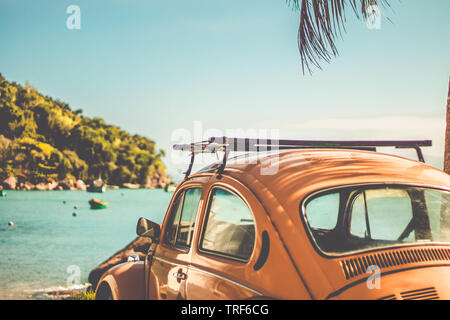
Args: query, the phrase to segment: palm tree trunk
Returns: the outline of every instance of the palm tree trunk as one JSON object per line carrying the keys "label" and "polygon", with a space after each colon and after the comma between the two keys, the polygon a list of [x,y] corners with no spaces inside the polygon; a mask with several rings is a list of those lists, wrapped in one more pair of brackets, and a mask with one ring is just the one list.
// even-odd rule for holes
{"label": "palm tree trunk", "polygon": [[450,78],[449,81],[449,87],[447,103],[447,120],[446,131],[445,144],[444,165],[444,171],[448,174],[450,174]]}

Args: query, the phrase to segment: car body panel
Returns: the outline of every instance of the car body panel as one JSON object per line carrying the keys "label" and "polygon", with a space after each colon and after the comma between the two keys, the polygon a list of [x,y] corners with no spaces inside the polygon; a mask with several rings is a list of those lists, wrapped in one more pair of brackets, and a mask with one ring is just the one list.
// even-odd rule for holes
{"label": "car body panel", "polygon": [[342,289],[330,296],[330,299],[339,300],[379,299],[386,300],[414,300],[437,299],[450,299],[450,289],[449,282],[444,279],[450,279],[450,268],[447,266],[438,266],[436,267],[414,268],[388,273],[381,273],[378,285],[372,279],[360,281]]}
{"label": "car body panel", "polygon": [[[407,159],[400,157],[373,152],[348,150],[301,150],[268,155],[258,159],[242,158],[228,161],[223,175],[232,176],[253,191],[263,205],[289,254],[314,299],[325,299],[330,293],[340,289],[352,281],[347,279],[340,264],[342,259],[325,257],[318,252],[312,243],[306,230],[301,217],[300,206],[304,198],[312,193],[329,188],[349,185],[378,183],[383,184],[408,184],[440,188],[449,191],[450,177],[442,171],[417,161]],[[269,175],[262,174],[262,168],[266,168],[274,164],[277,168],[275,174]],[[213,172],[217,169],[217,165],[201,173]],[[441,263],[450,263],[445,258]],[[422,260],[419,264],[426,263]]]}
{"label": "car body panel", "polygon": [[116,265],[105,272],[100,279],[96,291],[96,298],[99,293],[99,289],[107,284],[111,292],[113,300],[141,300],[145,298],[144,277],[144,262],[138,261],[140,262],[126,262]]}
{"label": "car body panel", "polygon": [[[300,150],[255,157],[250,156],[229,160],[222,174],[217,176],[218,163],[184,179],[175,192],[162,226],[163,235],[175,197],[188,188],[199,187],[203,189],[196,219],[192,244],[189,250],[181,251],[164,244],[164,235],[160,244],[152,246],[152,266],[146,265],[146,297],[152,299],[238,299],[270,297],[280,299],[367,299],[389,297],[403,298],[402,292],[414,292],[434,287],[440,298],[450,299],[450,293],[442,283],[450,283],[450,247],[448,243],[415,243],[336,255],[325,255],[317,248],[312,240],[303,215],[302,206],[304,200],[313,193],[330,188],[364,184],[396,184],[421,186],[449,190],[450,177],[443,172],[420,162],[390,155],[367,151],[322,149],[318,150]],[[215,187],[227,189],[245,201],[253,214],[256,228],[254,250],[248,261],[236,261],[200,250],[198,245],[211,191]],[[375,265],[379,268],[383,289],[368,289],[367,282],[371,277],[370,268]],[[261,266],[255,266],[263,250],[263,231],[270,244],[268,254]],[[175,274],[180,271],[187,276],[179,282]],[[273,165],[276,170],[269,170]]]}
{"label": "car body panel", "polygon": [[[233,192],[246,202],[254,217],[256,229],[255,236],[255,246],[251,257],[248,262],[235,261],[216,255],[202,252],[197,245],[192,248],[191,267],[188,272],[187,293],[189,299],[240,299],[258,296],[267,296],[287,299],[290,297],[300,299],[311,298],[290,258],[287,254],[264,208],[252,192],[237,180],[226,176],[218,177],[212,176],[206,191],[208,196],[213,188],[222,188]],[[262,234],[265,230],[270,237],[269,257],[259,270],[255,270],[254,266],[260,255],[262,243]],[[193,243],[199,243],[201,228],[197,228]],[[206,210],[199,217],[197,226],[202,226],[205,218]],[[280,263],[284,266],[284,274],[278,272]],[[208,204],[208,198],[205,199],[204,203],[205,209]],[[198,283],[207,283],[212,286],[202,286]]]}
{"label": "car body panel", "polygon": [[[178,259],[176,254],[165,252],[167,249],[163,250],[165,251],[159,250],[156,251],[151,268],[153,277],[157,278],[157,287],[153,289],[149,292],[149,299],[157,299],[178,300],[186,298],[185,291],[185,280],[181,280],[177,278],[177,274],[180,273],[186,274],[188,263],[184,260],[185,256],[180,254],[180,259]],[[160,255],[166,257],[174,256],[174,260],[165,259],[160,257]],[[151,295],[157,292],[157,296]]]}

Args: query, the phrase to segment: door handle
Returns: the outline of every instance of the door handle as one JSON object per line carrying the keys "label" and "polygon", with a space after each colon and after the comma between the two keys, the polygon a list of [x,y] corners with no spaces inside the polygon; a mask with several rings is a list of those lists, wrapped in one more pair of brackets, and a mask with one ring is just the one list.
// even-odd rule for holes
{"label": "door handle", "polygon": [[173,276],[176,277],[177,281],[180,282],[183,280],[186,280],[187,277],[186,273],[182,272],[182,269],[180,269],[176,272],[178,273],[173,273]]}
{"label": "door handle", "polygon": [[177,280],[186,280],[187,276],[185,273],[180,270],[180,271],[177,272]]}

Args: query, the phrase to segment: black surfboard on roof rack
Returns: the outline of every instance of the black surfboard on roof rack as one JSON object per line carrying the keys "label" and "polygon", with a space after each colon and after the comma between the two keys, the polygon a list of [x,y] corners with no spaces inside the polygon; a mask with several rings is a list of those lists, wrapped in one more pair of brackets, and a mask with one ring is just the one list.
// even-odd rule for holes
{"label": "black surfboard on roof rack", "polygon": [[230,152],[255,152],[279,150],[294,149],[345,149],[371,151],[377,152],[377,147],[393,147],[401,149],[415,149],[419,161],[425,162],[421,147],[428,147],[432,146],[432,140],[352,140],[348,141],[342,140],[286,140],[246,138],[212,137],[207,140],[186,144],[177,144],[173,145],[173,150],[187,151],[191,153],[191,160],[188,169],[184,173],[186,178],[190,175],[196,154],[201,153],[209,153],[224,152],[222,163],[217,171],[218,176],[220,177],[225,167]]}

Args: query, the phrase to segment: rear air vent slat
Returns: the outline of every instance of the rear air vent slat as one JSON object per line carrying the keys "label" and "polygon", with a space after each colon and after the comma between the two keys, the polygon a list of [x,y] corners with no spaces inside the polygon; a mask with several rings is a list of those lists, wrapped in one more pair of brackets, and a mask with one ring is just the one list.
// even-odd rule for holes
{"label": "rear air vent slat", "polygon": [[380,300],[397,300],[396,296],[393,294],[391,295],[390,295],[377,299]]}
{"label": "rear air vent slat", "polygon": [[407,300],[434,300],[439,299],[438,293],[436,291],[434,287],[429,287],[431,288],[427,288],[409,291],[400,293],[402,299]]}
{"label": "rear air vent slat", "polygon": [[[430,287],[428,288],[420,289],[403,292],[400,293],[400,295],[401,299],[406,300],[435,300],[439,299],[439,295],[434,287]],[[379,298],[379,300],[397,300],[397,297],[394,293],[390,295]]]}
{"label": "rear air vent slat", "polygon": [[346,280],[366,273],[368,266],[375,265],[382,269],[396,266],[422,262],[434,262],[445,261],[450,262],[450,248],[413,248],[409,249],[403,249],[387,252],[367,254],[362,256],[341,260],[340,264],[343,270]]}

